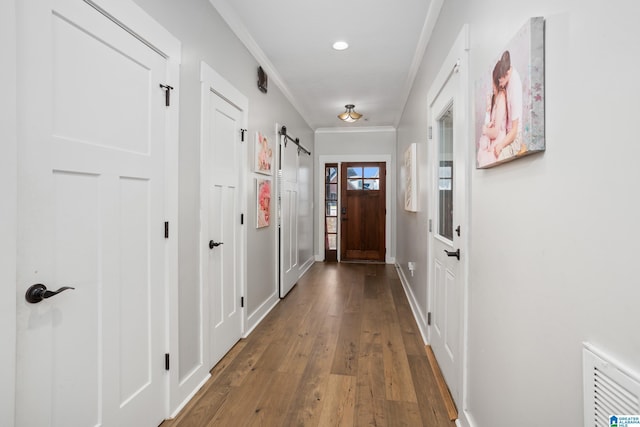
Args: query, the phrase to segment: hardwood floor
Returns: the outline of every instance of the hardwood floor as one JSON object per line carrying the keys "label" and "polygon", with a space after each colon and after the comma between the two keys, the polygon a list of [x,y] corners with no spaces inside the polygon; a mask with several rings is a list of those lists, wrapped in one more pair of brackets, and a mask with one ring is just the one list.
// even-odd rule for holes
{"label": "hardwood floor", "polygon": [[161,427],[243,426],[455,426],[449,419],[427,358],[421,337],[394,267],[389,265],[316,263],[290,292],[246,339],[240,341],[211,371],[212,377],[175,419],[165,421]]}

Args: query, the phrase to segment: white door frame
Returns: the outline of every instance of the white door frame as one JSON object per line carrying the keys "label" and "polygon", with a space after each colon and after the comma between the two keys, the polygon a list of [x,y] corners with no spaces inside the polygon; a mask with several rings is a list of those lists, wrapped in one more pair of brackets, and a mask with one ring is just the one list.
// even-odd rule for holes
{"label": "white door frame", "polygon": [[[178,329],[179,324],[178,247],[178,226],[179,192],[178,184],[179,170],[179,114],[180,84],[181,42],[170,33],[139,6],[131,0],[121,0],[117,2],[110,0],[84,0],[133,34],[167,60],[167,84],[173,87],[170,106],[166,109],[165,172],[165,219],[169,224],[169,237],[166,242],[165,288],[166,302],[165,348],[167,353],[175,356],[176,362],[179,354]],[[179,388],[177,362],[167,376],[165,384],[165,419],[170,417]]]}
{"label": "white door frame", "polygon": [[[385,262],[388,264],[395,264],[395,259],[393,255],[396,242],[392,242],[392,236],[395,236],[395,222],[392,223],[392,217],[395,218],[395,203],[391,202],[396,198],[391,194],[395,187],[395,166],[391,155],[369,155],[365,154],[361,155],[348,155],[321,155],[318,157],[316,177],[318,187],[316,209],[317,219],[317,231],[318,235],[316,251],[316,261],[320,262],[324,261],[324,241],[325,223],[324,219],[325,215],[325,167],[327,163],[337,163],[339,171],[342,163],[347,162],[384,162],[386,165],[386,194],[385,207],[386,211],[385,220],[385,243],[386,249]],[[338,224],[337,245],[337,251],[338,261],[340,261],[340,223]],[[340,211],[341,205],[340,197],[338,197],[338,211]],[[340,194],[340,180],[338,180],[338,194]]]}
{"label": "white door frame", "polygon": [[[131,0],[123,0],[116,2],[109,0],[84,0],[113,19],[167,59],[167,84],[173,87],[171,95],[171,104],[166,111],[165,172],[165,219],[169,224],[169,237],[166,242],[165,288],[166,302],[165,348],[167,354],[174,355],[174,362],[178,361],[179,349],[179,304],[178,255],[179,165],[179,114],[180,84],[181,42],[150,16],[139,6]],[[177,363],[175,363],[166,378],[165,407],[165,418],[169,418],[180,392]]]}
{"label": "white door frame", "polygon": [[16,96],[17,77],[16,58],[16,1],[10,1],[3,7],[3,11],[0,15],[0,50],[7,59],[6,66],[0,68],[0,81],[5,82],[4,94],[0,99],[0,139],[3,143],[0,158],[0,195],[3,207],[0,211],[0,282],[4,293],[0,299],[0,335],[2,342],[0,353],[0,425],[13,426],[14,424],[16,353],[16,259],[17,249],[16,245],[17,219],[17,161]]}
{"label": "white door frame", "polygon": [[[467,131],[463,136],[464,180],[460,184],[464,186],[465,195],[461,237],[459,241],[461,252],[460,280],[461,298],[460,305],[461,311],[460,325],[461,325],[459,346],[460,350],[460,356],[457,368],[459,381],[458,387],[462,402],[457,402],[459,406],[459,416],[466,418],[468,395],[468,307],[469,281],[468,274],[469,268],[470,202],[471,198],[470,175],[470,158],[469,154],[472,128],[471,127],[469,80],[469,62],[468,58],[469,42],[469,26],[465,24],[459,34],[429,90],[427,98],[429,109],[429,124],[434,120],[433,115],[439,113],[432,110],[433,104],[453,73],[459,73],[459,85],[457,93],[461,96],[455,107],[462,124],[458,127]],[[434,200],[437,195],[432,193],[437,179],[437,166],[435,160],[436,151],[435,144],[429,143],[429,150],[430,165],[429,178],[430,199]],[[432,312],[434,291],[432,279],[434,272],[429,271],[427,302],[428,311]],[[428,249],[428,264],[430,269],[433,264],[434,253],[433,242],[433,235],[430,235]],[[437,204],[432,202],[429,214],[430,219],[436,218],[435,211]],[[427,338],[431,343],[432,331],[432,325],[427,328]],[[435,223],[431,227],[437,227]]]}

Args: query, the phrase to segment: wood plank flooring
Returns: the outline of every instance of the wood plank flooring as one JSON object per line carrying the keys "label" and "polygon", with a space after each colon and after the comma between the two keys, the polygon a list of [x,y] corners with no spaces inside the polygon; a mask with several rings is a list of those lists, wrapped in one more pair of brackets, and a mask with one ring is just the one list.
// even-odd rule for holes
{"label": "wood plank flooring", "polygon": [[316,263],[290,292],[246,339],[240,341],[211,371],[212,377],[175,419],[165,421],[161,427],[246,426],[413,426],[452,427],[427,358],[421,337],[394,267],[389,265],[360,264]]}

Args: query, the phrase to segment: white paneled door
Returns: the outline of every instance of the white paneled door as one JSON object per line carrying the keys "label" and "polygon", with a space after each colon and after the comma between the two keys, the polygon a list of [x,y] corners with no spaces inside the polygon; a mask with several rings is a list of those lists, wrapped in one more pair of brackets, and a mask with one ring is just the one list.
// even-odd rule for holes
{"label": "white paneled door", "polygon": [[429,341],[450,391],[458,407],[462,407],[465,345],[464,337],[465,332],[466,264],[468,258],[467,245],[468,226],[467,209],[467,154],[468,148],[467,125],[466,56],[463,44],[466,39],[463,32],[445,62],[429,93],[430,160],[432,201],[430,242],[429,308],[430,316]]}
{"label": "white paneled door", "polygon": [[[166,242],[164,237],[166,112],[165,93],[159,84],[167,84],[168,60],[102,12],[81,0],[18,2],[19,78],[19,184],[17,346],[16,426],[157,426],[164,418],[166,385],[165,368],[165,284]],[[26,302],[25,293],[32,284],[42,284],[53,292],[64,286],[74,287],[56,295],[35,291],[35,302]]]}
{"label": "white paneled door", "polygon": [[242,286],[242,264],[241,209],[242,193],[241,188],[242,128],[244,113],[240,107],[230,102],[231,96],[222,97],[216,90],[220,90],[215,84],[210,76],[214,75],[219,78],[210,68],[203,66],[203,142],[203,167],[204,203],[205,208],[203,222],[203,280],[209,296],[209,366],[213,367],[231,348],[241,338],[243,321],[241,308]]}

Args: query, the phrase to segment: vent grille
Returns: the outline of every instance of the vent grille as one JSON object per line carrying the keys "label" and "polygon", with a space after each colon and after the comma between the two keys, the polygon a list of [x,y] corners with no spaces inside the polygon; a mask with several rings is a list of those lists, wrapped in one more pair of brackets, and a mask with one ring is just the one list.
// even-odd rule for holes
{"label": "vent grille", "polygon": [[583,353],[584,391],[584,427],[608,427],[610,415],[630,415],[640,414],[640,382],[637,375],[632,373],[624,368],[612,359],[586,343]]}

